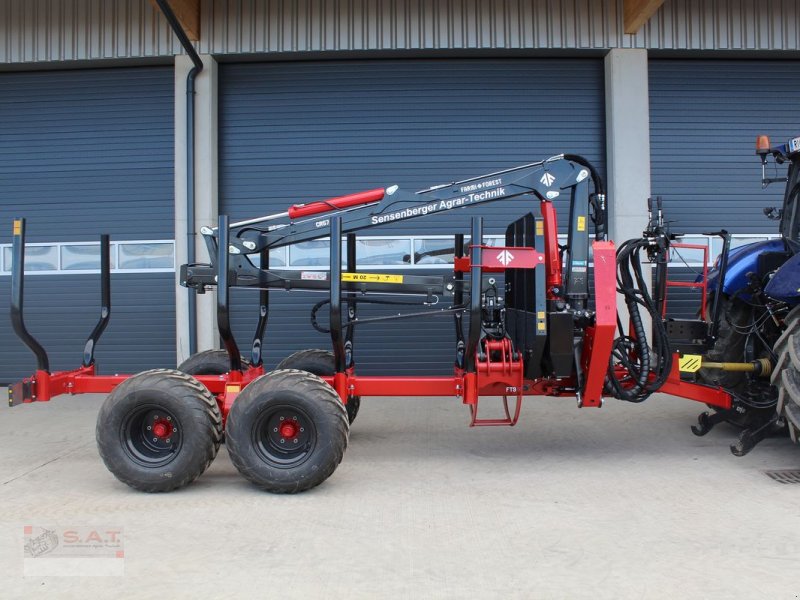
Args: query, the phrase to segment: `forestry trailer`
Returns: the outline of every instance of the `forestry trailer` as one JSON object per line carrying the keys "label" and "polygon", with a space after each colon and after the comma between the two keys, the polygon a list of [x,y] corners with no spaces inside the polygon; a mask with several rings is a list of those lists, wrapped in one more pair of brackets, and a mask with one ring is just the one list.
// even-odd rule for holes
{"label": "forestry trailer", "polygon": [[[764,164],[770,157],[789,166],[784,207],[769,214],[781,220],[781,239],[730,250],[731,236],[724,230],[714,233],[723,239],[723,254],[695,285],[703,291],[698,319],[675,320],[664,317],[671,248],[681,245],[664,219],[660,200],[649,204],[650,217],[642,237],[616,245],[607,239],[608,202],[599,173],[585,158],[569,154],[415,192],[391,186],[291,207],[285,212],[231,224],[223,215],[215,228],[202,228],[211,262],[181,266],[181,284],[199,293],[217,289],[217,326],[225,349],[198,353],[176,369],[155,369],[132,375],[99,375],[93,353],[111,315],[109,236],[101,237],[101,317],[86,343],[81,367],[67,371],[51,372],[46,351],[26,329],[23,314],[25,220],[14,220],[11,319],[15,332],[37,358],[36,374],[8,388],[10,405],[47,400],[60,394],[109,393],[99,413],[96,434],[101,458],[119,480],[139,490],[154,492],[178,489],[199,477],[215,457],[223,437],[234,465],[250,481],[269,492],[290,493],[307,490],[328,479],[342,459],[362,396],[453,396],[468,407],[470,426],[514,426],[525,396],[572,397],[581,408],[600,407],[608,397],[639,404],[657,391],[708,404],[693,431],[702,436],[718,421],[731,421],[745,428],[733,451],[741,456],[766,435],[785,426],[796,441],[800,427],[800,266],[799,243],[800,137],[775,148],[760,137],[757,148]],[[362,271],[356,261],[357,234],[392,223],[481,206],[498,200],[518,203],[521,217],[507,227],[504,246],[487,246],[481,217],[472,217],[469,231],[454,231],[455,266],[450,276]],[[454,322],[453,373],[445,376],[359,375],[354,330],[385,320],[446,316]],[[315,328],[320,309],[328,313],[332,351],[313,349],[296,352],[267,373],[261,361],[271,294],[311,289],[325,295],[311,312]],[[259,313],[248,357],[242,356],[230,328],[229,290],[233,287],[257,289]],[[269,250],[322,238],[330,239],[330,263],[328,269],[270,269]],[[359,317],[358,304],[372,302],[407,304],[416,297],[416,310],[389,316]],[[559,244],[555,199],[569,199],[566,244]],[[486,418],[478,412],[485,396],[501,397],[503,418]],[[618,296],[627,306],[624,322],[617,311]],[[650,264],[656,265],[651,285]]]}

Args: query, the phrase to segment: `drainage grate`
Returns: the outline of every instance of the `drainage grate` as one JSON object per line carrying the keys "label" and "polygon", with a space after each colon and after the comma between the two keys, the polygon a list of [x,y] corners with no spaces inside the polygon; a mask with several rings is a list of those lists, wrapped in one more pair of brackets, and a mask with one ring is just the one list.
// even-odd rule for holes
{"label": "drainage grate", "polygon": [[766,471],[764,472],[767,476],[776,481],[783,484],[800,484],[800,470],[780,470],[776,471]]}

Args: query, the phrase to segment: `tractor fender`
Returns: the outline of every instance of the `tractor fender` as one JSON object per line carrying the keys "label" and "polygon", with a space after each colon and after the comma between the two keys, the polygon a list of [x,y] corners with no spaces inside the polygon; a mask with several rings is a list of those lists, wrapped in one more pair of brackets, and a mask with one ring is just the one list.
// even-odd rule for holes
{"label": "tractor fender", "polygon": [[795,254],[778,269],[765,288],[765,292],[768,297],[785,302],[793,306],[800,303],[800,254]]}
{"label": "tractor fender", "polygon": [[[764,252],[780,252],[785,250],[784,242],[780,239],[769,239],[741,246],[730,250],[728,257],[728,267],[723,286],[723,293],[731,295],[738,291],[746,289],[748,283],[747,272],[756,272],[758,257]],[[717,290],[719,274],[719,257],[708,271],[707,286],[709,293],[715,293]],[[740,297],[746,300],[749,299],[749,294],[740,293]],[[702,274],[696,279],[698,283],[702,281]]]}

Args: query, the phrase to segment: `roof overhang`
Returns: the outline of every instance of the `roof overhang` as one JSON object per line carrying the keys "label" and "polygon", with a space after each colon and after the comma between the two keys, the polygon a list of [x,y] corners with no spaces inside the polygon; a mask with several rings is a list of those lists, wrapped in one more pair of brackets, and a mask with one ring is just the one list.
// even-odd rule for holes
{"label": "roof overhang", "polygon": [[624,9],[623,13],[624,19],[624,30],[626,34],[636,34],[647,21],[651,18],[664,2],[664,0],[624,0]]}
{"label": "roof overhang", "polygon": [[[187,35],[190,41],[198,41],[200,38],[200,0],[168,0],[168,3]],[[159,12],[161,12],[155,0],[150,0],[150,4]]]}
{"label": "roof overhang", "polygon": [[[636,34],[656,12],[663,4],[665,0],[623,0],[623,10],[624,30],[626,34]],[[198,41],[200,37],[201,11],[200,0],[167,0],[169,4],[184,30],[191,41]],[[150,4],[158,10],[156,0],[150,0]]]}

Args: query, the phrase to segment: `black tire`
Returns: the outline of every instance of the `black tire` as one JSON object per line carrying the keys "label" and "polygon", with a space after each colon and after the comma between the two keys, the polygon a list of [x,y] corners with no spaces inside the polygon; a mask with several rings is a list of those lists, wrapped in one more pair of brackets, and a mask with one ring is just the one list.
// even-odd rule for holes
{"label": "black tire", "polygon": [[771,382],[778,390],[778,410],[781,417],[785,419],[792,439],[795,443],[800,443],[800,306],[796,306],[787,316],[785,320],[786,329],[776,343],[774,347],[774,352],[778,358],[775,369],[771,377]]}
{"label": "black tire", "polygon": [[258,487],[273,493],[296,493],[308,490],[322,483],[333,473],[341,461],[348,443],[349,425],[346,412],[336,392],[320,378],[305,371],[289,369],[272,371],[260,377],[248,385],[235,400],[228,415],[226,427],[227,446],[232,462],[243,476]]}
{"label": "black tire", "polygon": [[[329,351],[320,349],[308,349],[296,352],[283,360],[278,364],[277,369],[296,369],[306,371],[318,376],[333,376],[335,372],[335,361],[333,353]],[[360,407],[360,396],[350,396],[345,406],[350,424],[354,422]]]}
{"label": "black tire", "polygon": [[96,438],[100,455],[106,466],[117,479],[135,489],[146,492],[167,492],[183,487],[198,478],[212,462],[218,451],[222,434],[222,418],[216,401],[210,392],[193,377],[172,369],[156,369],[137,374],[127,379],[111,392],[100,409],[96,429]]}
{"label": "black tire", "polygon": [[[230,363],[227,351],[218,349],[204,351],[193,355],[180,364],[177,368],[177,370],[190,375],[220,375],[228,373],[230,369]],[[249,367],[250,363],[247,359],[241,358],[243,367]]]}
{"label": "black tire", "polygon": [[[739,301],[731,301],[726,295],[721,298],[722,303],[720,320],[716,343],[713,349],[707,354],[707,360],[715,362],[743,362],[746,337],[735,330],[734,326],[744,329],[749,323],[751,310],[749,306]],[[704,369],[699,372],[699,378],[705,383],[712,385],[718,385],[729,390],[736,390],[747,384],[747,377],[746,373],[727,371],[722,371],[718,369]],[[713,299],[708,299],[706,310],[707,318],[710,319],[713,306]]]}
{"label": "black tire", "polygon": [[[774,412],[774,408],[757,408],[736,400],[736,398],[745,398],[752,394],[748,375],[742,372],[724,371],[717,369],[702,369],[698,374],[698,380],[708,385],[721,387],[734,396],[734,408],[724,410],[714,406],[708,405],[714,411],[722,414],[726,422],[738,428],[749,428],[755,426],[768,419]],[[738,300],[732,300],[726,295],[721,298],[722,305],[716,344],[706,357],[708,361],[719,362],[744,362],[746,335],[739,332],[750,327],[752,307]],[[713,299],[707,301],[707,318],[711,318]]]}

